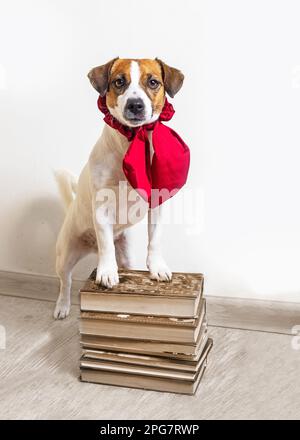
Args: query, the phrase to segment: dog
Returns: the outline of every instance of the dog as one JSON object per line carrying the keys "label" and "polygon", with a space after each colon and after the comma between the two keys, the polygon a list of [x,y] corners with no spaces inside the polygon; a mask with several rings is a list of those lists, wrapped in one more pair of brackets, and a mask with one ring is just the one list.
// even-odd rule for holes
{"label": "dog", "polygon": [[[60,281],[60,290],[54,312],[54,319],[63,319],[69,315],[71,301],[70,297],[73,268],[80,259],[90,253],[98,253],[98,260],[96,282],[110,289],[118,283],[118,268],[131,269],[132,265],[128,228],[148,214],[148,248],[146,264],[151,278],[160,281],[171,281],[172,274],[162,255],[161,246],[161,206],[150,210],[146,201],[140,198],[144,214],[136,217],[133,221],[115,221],[112,225],[101,207],[101,190],[106,189],[112,191],[116,194],[117,207],[110,206],[112,210],[129,211],[136,201],[128,201],[124,207],[119,196],[119,183],[125,180],[122,168],[122,162],[129,145],[128,139],[109,125],[105,124],[102,134],[92,150],[87,163],[83,169],[77,182],[71,174],[65,171],[56,171],[56,178],[66,212],[65,218],[56,243],[56,271]],[[122,59],[116,58],[101,66],[93,68],[88,74],[89,80],[101,97],[105,97],[110,114],[125,126],[132,128],[155,122],[158,118],[164,105],[166,93],[173,98],[182,86],[184,76],[180,70],[169,66],[158,59]],[[149,131],[149,139],[151,147],[151,135]],[[127,187],[128,192],[133,188]]]}

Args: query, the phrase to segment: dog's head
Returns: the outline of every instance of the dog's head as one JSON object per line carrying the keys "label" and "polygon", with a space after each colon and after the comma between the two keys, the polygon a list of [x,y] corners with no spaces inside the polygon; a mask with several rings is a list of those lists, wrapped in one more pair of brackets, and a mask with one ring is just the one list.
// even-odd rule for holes
{"label": "dog's head", "polygon": [[116,58],[101,66],[93,68],[88,75],[91,83],[102,97],[106,95],[106,104],[111,114],[123,124],[133,127],[149,123],[155,121],[159,116],[164,105],[165,97],[166,92],[172,99],[180,89],[184,80],[184,76],[179,70],[167,65],[159,59],[122,59]]}

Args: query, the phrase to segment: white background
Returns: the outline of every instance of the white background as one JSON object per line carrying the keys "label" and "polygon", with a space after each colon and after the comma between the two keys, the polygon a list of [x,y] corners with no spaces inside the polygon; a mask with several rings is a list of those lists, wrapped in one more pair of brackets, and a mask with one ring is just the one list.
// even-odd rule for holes
{"label": "white background", "polygon": [[[1,0],[0,5],[0,126],[1,169],[0,180],[0,270],[54,274],[54,245],[63,217],[63,212],[52,175],[52,169],[67,168],[78,175],[104,125],[96,107],[97,95],[85,76],[90,68],[104,63],[114,57],[159,57],[169,64],[182,69],[186,76],[185,85],[174,101],[177,113],[171,124],[191,147],[192,165],[187,189],[200,189],[204,195],[203,213],[204,225],[198,233],[185,226],[170,226],[165,228],[164,241],[165,255],[172,270],[202,271],[206,275],[206,294],[300,301],[300,208],[299,201],[300,179],[300,28],[299,24],[300,6],[299,1],[235,0],[186,1],[172,0],[132,1],[68,0]],[[145,268],[146,224],[135,228],[136,267]],[[75,272],[76,277],[86,277],[96,261],[90,258],[78,266]]]}

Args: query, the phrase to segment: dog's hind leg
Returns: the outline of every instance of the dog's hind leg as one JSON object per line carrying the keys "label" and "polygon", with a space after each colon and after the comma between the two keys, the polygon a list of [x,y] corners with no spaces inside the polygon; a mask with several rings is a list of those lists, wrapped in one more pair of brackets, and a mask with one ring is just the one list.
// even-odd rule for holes
{"label": "dog's hind leg", "polygon": [[56,246],[57,255],[56,258],[56,271],[60,281],[60,290],[56,305],[54,312],[54,319],[63,319],[68,316],[70,311],[71,301],[72,270],[79,260],[89,253],[89,251],[87,247],[83,245],[79,238],[74,237],[70,238],[69,234],[64,234],[63,229]]}

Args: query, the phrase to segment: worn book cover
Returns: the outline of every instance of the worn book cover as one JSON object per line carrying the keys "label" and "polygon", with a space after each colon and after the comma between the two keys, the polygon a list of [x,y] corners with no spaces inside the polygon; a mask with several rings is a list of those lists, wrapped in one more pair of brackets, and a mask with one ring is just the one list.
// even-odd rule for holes
{"label": "worn book cover", "polygon": [[149,272],[145,271],[129,270],[121,270],[119,273],[119,284],[110,289],[100,286],[95,282],[96,270],[94,270],[89,278],[80,292],[81,311],[118,312],[145,315],[153,315],[177,317],[195,317],[203,291],[203,275],[196,273],[173,273],[172,282],[159,282],[150,279]]}

